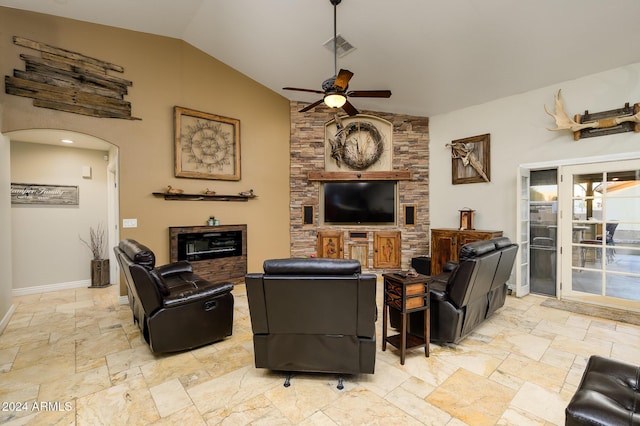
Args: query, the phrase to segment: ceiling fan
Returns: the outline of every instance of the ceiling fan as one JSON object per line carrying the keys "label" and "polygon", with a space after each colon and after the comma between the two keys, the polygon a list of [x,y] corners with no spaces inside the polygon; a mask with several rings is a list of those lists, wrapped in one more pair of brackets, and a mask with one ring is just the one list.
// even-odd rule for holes
{"label": "ceiling fan", "polygon": [[352,116],[358,114],[358,110],[348,101],[348,97],[390,98],[391,94],[391,90],[361,90],[347,91],[349,81],[354,75],[351,71],[344,69],[337,70],[337,30],[336,7],[343,0],[329,0],[334,8],[334,36],[333,40],[334,46],[334,76],[327,79],[322,83],[322,90],[307,89],[291,87],[284,87],[283,90],[292,90],[322,94],[323,98],[303,108],[298,112],[305,112],[310,110],[323,103],[332,108],[342,108],[348,115]]}

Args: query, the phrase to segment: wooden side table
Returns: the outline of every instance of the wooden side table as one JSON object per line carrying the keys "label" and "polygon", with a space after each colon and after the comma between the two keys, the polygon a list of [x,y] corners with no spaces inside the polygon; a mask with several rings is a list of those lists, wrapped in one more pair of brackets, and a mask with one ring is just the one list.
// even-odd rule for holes
{"label": "wooden side table", "polygon": [[[419,274],[415,277],[407,277],[394,273],[383,274],[384,282],[383,330],[382,348],[384,352],[388,343],[400,349],[401,366],[405,363],[406,348],[425,346],[425,356],[429,358],[430,320],[430,309],[429,286],[432,277]],[[410,312],[424,312],[424,339],[407,333],[407,323]],[[387,336],[387,323],[389,309],[394,309],[400,312],[401,318],[401,325],[399,334],[392,336]]]}

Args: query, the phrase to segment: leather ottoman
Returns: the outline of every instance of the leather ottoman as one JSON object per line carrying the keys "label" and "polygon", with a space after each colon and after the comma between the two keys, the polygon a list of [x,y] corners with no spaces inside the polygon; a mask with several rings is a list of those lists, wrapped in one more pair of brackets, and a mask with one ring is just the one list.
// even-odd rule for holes
{"label": "leather ottoman", "polygon": [[640,425],[640,400],[639,395],[640,367],[607,358],[596,356],[591,356],[583,374],[580,385],[566,409],[566,425]]}

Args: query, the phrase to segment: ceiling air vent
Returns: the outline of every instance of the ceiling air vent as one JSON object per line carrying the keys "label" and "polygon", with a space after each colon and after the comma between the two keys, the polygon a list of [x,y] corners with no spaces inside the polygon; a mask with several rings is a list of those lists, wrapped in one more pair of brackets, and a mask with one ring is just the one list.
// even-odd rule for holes
{"label": "ceiling air vent", "polygon": [[[336,53],[338,57],[343,57],[351,52],[356,49],[354,46],[347,41],[339,34],[337,34],[336,39]],[[333,37],[322,45],[327,48],[330,52],[334,53],[334,38]]]}

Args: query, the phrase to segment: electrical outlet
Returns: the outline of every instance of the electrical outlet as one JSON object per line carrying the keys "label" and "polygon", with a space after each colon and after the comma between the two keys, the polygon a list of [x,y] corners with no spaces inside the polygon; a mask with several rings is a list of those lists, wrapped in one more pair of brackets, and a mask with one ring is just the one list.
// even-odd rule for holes
{"label": "electrical outlet", "polygon": [[137,219],[133,218],[135,219],[123,219],[123,223],[122,227],[125,228],[137,228]]}

